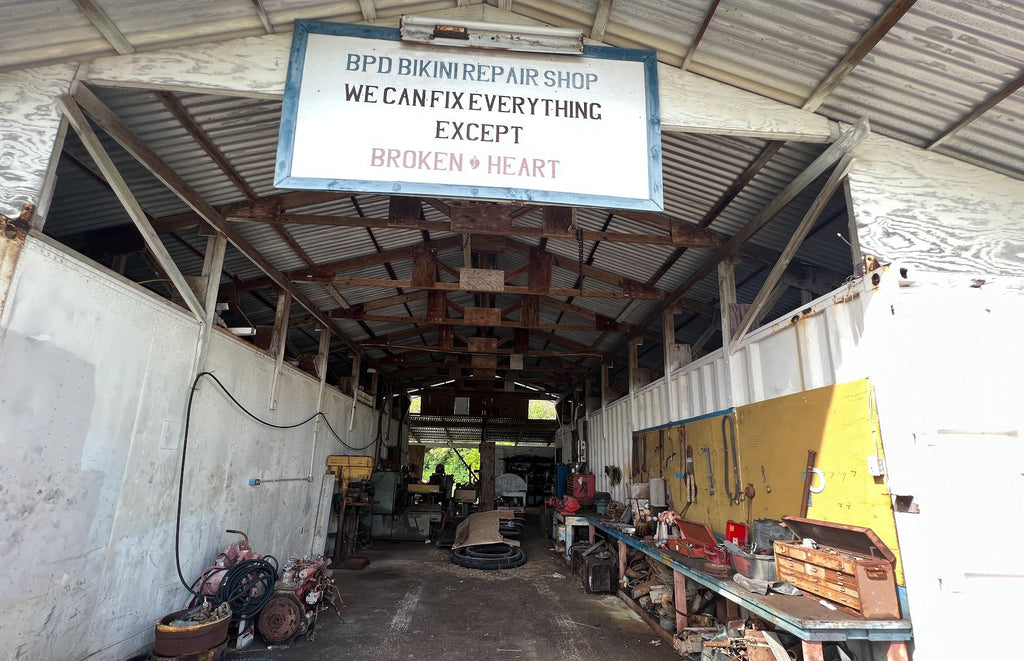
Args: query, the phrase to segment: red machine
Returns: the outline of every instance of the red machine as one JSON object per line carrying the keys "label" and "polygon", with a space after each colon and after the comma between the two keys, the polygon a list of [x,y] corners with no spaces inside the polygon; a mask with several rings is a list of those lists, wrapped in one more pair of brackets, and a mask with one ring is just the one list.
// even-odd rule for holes
{"label": "red machine", "polygon": [[596,491],[595,475],[591,474],[577,474],[570,475],[569,483],[570,487],[570,495],[576,499],[581,505],[586,506],[593,505]]}
{"label": "red machine", "polygon": [[321,556],[314,559],[292,558],[284,568],[275,587],[275,592],[261,612],[257,624],[260,633],[268,643],[277,644],[285,643],[304,633],[311,639],[318,613],[329,603],[340,614],[338,607],[343,604],[340,593],[330,576],[327,566],[331,559]]}
{"label": "red machine", "polygon": [[205,595],[216,596],[220,590],[221,584],[227,574],[227,570],[240,562],[248,560],[258,560],[264,557],[253,551],[250,546],[246,532],[235,530],[225,530],[228,533],[241,535],[242,539],[231,544],[221,553],[217,555],[214,564],[203,571],[201,575],[200,593]]}

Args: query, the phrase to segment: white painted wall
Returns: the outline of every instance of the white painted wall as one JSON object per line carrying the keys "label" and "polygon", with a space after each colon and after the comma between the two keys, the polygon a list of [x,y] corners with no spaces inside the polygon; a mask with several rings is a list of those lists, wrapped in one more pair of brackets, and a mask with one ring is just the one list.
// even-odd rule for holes
{"label": "white painted wall", "polygon": [[[111,273],[66,255],[42,240],[30,236],[15,273],[16,292],[0,320],[0,398],[5,417],[0,430],[0,554],[10,581],[3,593],[0,644],[8,658],[41,659],[124,658],[152,642],[155,619],[182,606],[188,596],[176,578],[172,551],[177,474],[186,401],[199,332],[198,323],[184,312]],[[189,441],[182,526],[182,560],[185,577],[192,580],[233,537],[222,532],[228,528],[247,530],[255,550],[282,558],[321,550],[332,485],[320,483],[326,455],[353,453],[311,424],[291,431],[271,430],[246,419],[209,380],[196,395]],[[254,413],[282,425],[303,419],[315,411],[319,383],[304,373],[284,367],[276,411],[267,411],[273,361],[263,353],[231,337],[214,332],[207,366]],[[347,431],[351,399],[328,387],[323,406],[332,424],[352,446],[371,442],[377,416],[359,404],[353,431]],[[308,477],[312,460],[312,480],[248,485],[248,479]]]}
{"label": "white painted wall", "polygon": [[1024,276],[1024,185],[1018,180],[881,136],[872,135],[855,150],[856,160],[849,176],[849,185],[861,253],[876,255],[883,263],[896,262],[919,270]]}
{"label": "white painted wall", "polygon": [[[874,385],[891,494],[915,496],[920,514],[895,514],[915,635],[915,659],[1003,658],[1005,642],[996,636],[978,636],[975,628],[956,625],[958,614],[1008,606],[1013,595],[1024,587],[1024,574],[1012,551],[1024,543],[1018,515],[1024,508],[1024,352],[1020,352],[1020,329],[1024,327],[1024,279],[995,277],[979,289],[971,276],[908,273],[907,279],[894,268],[883,272],[876,288],[868,280],[850,284],[790,315],[750,333],[733,358],[738,380],[734,394],[737,406],[828,385],[869,377]],[[623,499],[628,484],[631,431],[667,423],[666,380],[661,378],[635,394],[636,427],[631,425],[628,395],[590,416],[592,465],[599,488]],[[668,386],[685,419],[722,409],[729,400],[721,349],[669,375]],[[612,488],[603,472],[606,465],[618,465],[624,473],[623,483]],[[878,648],[874,658],[885,658]]]}

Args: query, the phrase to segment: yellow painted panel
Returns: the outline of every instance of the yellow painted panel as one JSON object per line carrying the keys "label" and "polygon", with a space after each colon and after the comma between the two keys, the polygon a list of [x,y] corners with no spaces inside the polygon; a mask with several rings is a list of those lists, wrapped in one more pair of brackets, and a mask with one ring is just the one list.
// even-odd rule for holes
{"label": "yellow painted panel", "polygon": [[[724,532],[728,519],[749,523],[758,518],[781,519],[785,515],[798,516],[808,449],[818,452],[814,465],[823,474],[814,478],[813,487],[825,487],[811,498],[807,518],[869,527],[897,554],[897,582],[904,583],[890,496],[884,478],[874,478],[867,473],[867,456],[883,453],[868,380],[862,380],[813,390],[737,408],[732,416],[736,424],[736,442],[740,463],[740,492],[747,484],[753,485],[755,498],[732,502],[726,494],[722,415],[641,434],[642,451],[648,470],[638,478],[665,476],[674,510],[686,518],[706,523],[717,532]],[[684,474],[684,443],[693,448],[693,467],[698,486],[697,501],[687,506]],[[710,454],[715,492],[710,494],[705,446]],[[732,493],[736,493],[730,457],[728,476]]]}

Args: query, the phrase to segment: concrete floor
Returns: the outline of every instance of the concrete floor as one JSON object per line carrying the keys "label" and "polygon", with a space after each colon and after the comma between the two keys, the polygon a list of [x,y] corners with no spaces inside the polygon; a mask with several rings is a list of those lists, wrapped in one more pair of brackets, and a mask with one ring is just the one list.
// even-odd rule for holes
{"label": "concrete floor", "polygon": [[258,639],[245,651],[229,654],[228,659],[317,660],[354,659],[529,659],[589,661],[599,659],[659,661],[680,658],[614,595],[586,595],[578,578],[573,577],[549,540],[542,539],[535,517],[530,521],[522,543],[528,554],[528,564],[516,569],[490,572],[464,569],[449,562],[449,551],[421,544],[377,542],[375,548],[359,553],[372,561],[363,571],[336,572],[335,577],[345,600],[344,623],[330,610],[321,613],[314,642],[301,637],[286,649],[269,649]]}

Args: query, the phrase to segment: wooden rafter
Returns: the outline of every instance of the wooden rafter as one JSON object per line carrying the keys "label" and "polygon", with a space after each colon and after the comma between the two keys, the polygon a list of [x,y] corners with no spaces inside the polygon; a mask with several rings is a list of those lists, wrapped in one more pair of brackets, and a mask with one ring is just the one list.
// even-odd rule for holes
{"label": "wooden rafter", "polygon": [[84,85],[80,85],[72,98],[85,112],[132,156],[213,227],[226,235],[229,241],[244,255],[258,266],[278,286],[289,293],[327,328],[336,334],[358,355],[361,351],[359,345],[350,339],[337,325],[291,282],[289,278],[275,267],[210,205],[131,130]]}
{"label": "wooden rafter", "polygon": [[686,71],[702,40],[712,20],[721,0],[712,0],[693,39],[692,39],[682,63],[679,69]]}
{"label": "wooden rafter", "polygon": [[93,0],[73,0],[82,13],[104,37],[117,53],[122,55],[135,53],[137,51],[102,8],[97,5]]}
{"label": "wooden rafter", "polygon": [[958,132],[979,118],[1004,100],[1024,87],[1024,73],[999,90],[986,100],[944,131],[927,146],[926,150],[934,150],[952,137]]}

